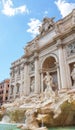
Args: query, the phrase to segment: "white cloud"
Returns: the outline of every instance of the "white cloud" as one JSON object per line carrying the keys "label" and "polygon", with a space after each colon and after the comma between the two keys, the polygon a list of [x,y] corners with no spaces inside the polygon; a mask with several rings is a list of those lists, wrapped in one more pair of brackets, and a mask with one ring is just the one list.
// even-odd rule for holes
{"label": "white cloud", "polygon": [[39,19],[31,18],[29,24],[28,22],[29,30],[28,28],[27,32],[31,33],[32,37],[34,37],[39,34],[39,26],[41,26],[41,21]]}
{"label": "white cloud", "polygon": [[29,13],[28,9],[27,9],[26,5],[24,5],[14,8],[14,6],[12,0],[2,0],[3,8],[2,13],[9,16],[13,16],[20,13],[22,14],[23,13]]}
{"label": "white cloud", "polygon": [[55,3],[57,6],[62,16],[63,17],[64,17],[70,13],[75,7],[75,3],[69,3],[65,0],[59,0],[55,1]]}

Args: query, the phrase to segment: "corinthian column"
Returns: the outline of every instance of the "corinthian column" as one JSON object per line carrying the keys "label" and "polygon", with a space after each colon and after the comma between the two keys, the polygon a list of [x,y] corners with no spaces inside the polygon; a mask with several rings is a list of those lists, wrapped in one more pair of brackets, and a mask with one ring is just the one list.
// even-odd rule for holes
{"label": "corinthian column", "polygon": [[22,96],[23,92],[23,85],[22,87],[23,83],[22,85],[23,81],[23,73],[24,65],[22,64],[20,68],[21,73],[20,71],[21,76],[21,80],[20,87],[20,98]]}
{"label": "corinthian column", "polygon": [[17,77],[17,68],[15,68],[15,80],[14,91],[13,89],[14,93],[13,91],[14,95],[14,100],[16,97],[16,89]]}
{"label": "corinthian column", "polygon": [[24,94],[25,96],[29,95],[30,91],[30,84],[29,71],[29,65],[27,59],[25,59],[24,68]]}
{"label": "corinthian column", "polygon": [[34,55],[35,63],[35,93],[39,93],[40,91],[40,79],[39,66],[38,55],[36,51]]}
{"label": "corinthian column", "polygon": [[66,77],[65,65],[64,60],[63,50],[60,38],[57,42],[58,51],[59,57],[59,62],[60,70],[61,82],[61,86],[62,88],[66,88],[67,87],[66,78]]}
{"label": "corinthian column", "polygon": [[41,92],[43,92],[43,72],[41,72]]}

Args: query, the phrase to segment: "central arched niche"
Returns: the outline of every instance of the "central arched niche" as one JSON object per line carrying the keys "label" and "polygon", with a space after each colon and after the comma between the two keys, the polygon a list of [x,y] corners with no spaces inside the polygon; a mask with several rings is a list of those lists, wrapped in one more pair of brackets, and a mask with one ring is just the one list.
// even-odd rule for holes
{"label": "central arched niche", "polygon": [[[56,60],[53,56],[50,56],[46,58],[43,63],[42,66],[43,78],[45,77],[47,71],[48,73],[49,71],[49,74],[53,77],[53,81],[54,87],[52,88],[54,91],[58,88],[57,77],[57,73]],[[44,91],[46,87],[47,87],[44,81],[43,82],[43,89]]]}
{"label": "central arched niche", "polygon": [[56,61],[54,57],[50,56],[51,57],[46,58],[43,64],[42,68],[48,70],[46,69],[50,70],[48,69],[55,67],[55,63]]}

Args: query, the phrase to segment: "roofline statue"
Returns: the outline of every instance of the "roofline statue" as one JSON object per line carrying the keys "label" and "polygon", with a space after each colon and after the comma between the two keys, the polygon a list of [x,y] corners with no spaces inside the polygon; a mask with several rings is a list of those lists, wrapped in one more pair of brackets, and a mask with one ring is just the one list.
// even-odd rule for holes
{"label": "roofline statue", "polygon": [[45,17],[43,20],[42,24],[39,28],[39,31],[42,36],[44,33],[52,28],[53,28],[54,24],[54,18],[56,17],[49,18]]}

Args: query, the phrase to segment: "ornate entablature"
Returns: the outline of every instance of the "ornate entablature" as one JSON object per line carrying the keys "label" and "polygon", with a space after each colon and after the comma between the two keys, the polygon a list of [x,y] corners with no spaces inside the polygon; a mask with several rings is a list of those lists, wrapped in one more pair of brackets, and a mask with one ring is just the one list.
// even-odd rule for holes
{"label": "ornate entablature", "polygon": [[75,42],[72,43],[68,45],[67,46],[66,48],[67,52],[67,56],[69,56],[75,54]]}
{"label": "ornate entablature", "polygon": [[52,29],[54,25],[54,21],[53,21],[55,17],[51,18],[47,18],[47,17],[43,19],[42,26],[40,26],[39,31],[41,35],[43,35],[48,31]]}

